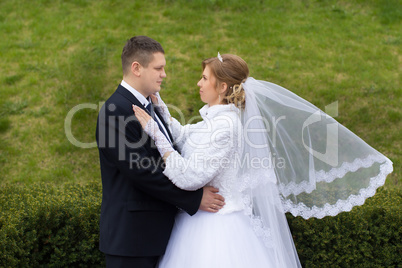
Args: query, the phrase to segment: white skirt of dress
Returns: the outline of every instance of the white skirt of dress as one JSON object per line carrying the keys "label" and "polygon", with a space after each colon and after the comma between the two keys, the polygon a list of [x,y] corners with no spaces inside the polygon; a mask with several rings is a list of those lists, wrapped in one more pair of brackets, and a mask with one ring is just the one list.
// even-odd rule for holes
{"label": "white skirt of dress", "polygon": [[247,268],[265,268],[274,267],[274,250],[266,247],[261,239],[257,237],[251,226],[250,218],[240,211],[222,215],[202,211],[198,211],[194,216],[190,216],[184,212],[180,212],[176,217],[175,224],[165,254],[161,259],[158,268]]}

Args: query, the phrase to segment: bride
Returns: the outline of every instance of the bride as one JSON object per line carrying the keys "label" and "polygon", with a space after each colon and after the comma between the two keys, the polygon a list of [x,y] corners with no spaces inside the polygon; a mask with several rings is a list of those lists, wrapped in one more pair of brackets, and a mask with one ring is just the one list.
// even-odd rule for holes
{"label": "bride", "polygon": [[353,206],[362,204],[366,198],[374,195],[376,189],[384,184],[386,176],[392,171],[392,162],[313,105],[280,86],[251,78],[246,62],[236,55],[218,53],[218,57],[207,59],[202,62],[203,72],[199,83],[201,100],[207,104],[199,111],[203,120],[196,124],[182,126],[177,120],[171,117],[167,107],[158,95],[151,97],[168,124],[179,152],[172,145],[149,114],[139,107],[133,107],[136,116],[146,132],[154,141],[166,164],[164,174],[178,187],[187,190],[195,190],[207,185],[217,187],[225,200],[225,206],[216,213],[200,211],[193,216],[180,212],[176,217],[175,225],[165,254],[159,263],[160,267],[301,267],[286,219],[285,211],[305,218],[333,216],[342,211],[349,211]]}

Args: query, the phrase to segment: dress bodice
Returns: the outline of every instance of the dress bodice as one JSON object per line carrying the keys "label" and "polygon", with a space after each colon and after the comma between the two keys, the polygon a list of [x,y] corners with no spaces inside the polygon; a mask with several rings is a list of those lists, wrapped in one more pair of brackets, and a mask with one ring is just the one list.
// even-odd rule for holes
{"label": "dress bodice", "polygon": [[217,213],[224,214],[241,210],[244,208],[237,175],[241,162],[239,158],[241,152],[242,136],[242,128],[239,116],[239,109],[232,104],[227,105],[217,105],[210,107],[206,105],[200,110],[200,114],[203,120],[195,124],[181,126],[177,120],[173,119],[171,123],[171,128],[174,139],[178,146],[181,150],[181,154],[174,152],[167,158],[164,174],[176,185],[180,188],[187,190],[195,190],[207,185],[218,188],[220,193],[225,199],[226,205]]}

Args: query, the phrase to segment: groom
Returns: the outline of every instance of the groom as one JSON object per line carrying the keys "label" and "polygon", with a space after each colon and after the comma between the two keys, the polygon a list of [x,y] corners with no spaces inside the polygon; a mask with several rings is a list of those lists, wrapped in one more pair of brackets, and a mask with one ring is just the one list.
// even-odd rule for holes
{"label": "groom", "polygon": [[[191,192],[179,189],[163,175],[163,162],[153,142],[143,131],[132,110],[132,104],[142,107],[148,105],[150,95],[160,91],[162,80],[166,77],[165,68],[166,63],[162,46],[157,41],[145,36],[136,36],[127,41],[122,53],[123,80],[112,95],[105,103],[99,112],[96,131],[96,135],[99,152],[103,192],[100,221],[100,250],[106,254],[106,267],[155,267],[159,258],[165,251],[170,235],[178,208],[193,216],[199,209],[211,212],[216,212],[224,205],[223,198],[217,194],[217,189],[210,187]],[[157,115],[161,129],[173,140],[171,135],[162,117]]]}

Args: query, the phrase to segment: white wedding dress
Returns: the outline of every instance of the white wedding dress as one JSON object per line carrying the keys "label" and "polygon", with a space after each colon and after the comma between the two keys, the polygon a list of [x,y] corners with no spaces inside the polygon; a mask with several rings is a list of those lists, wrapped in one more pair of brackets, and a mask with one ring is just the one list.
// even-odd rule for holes
{"label": "white wedding dress", "polygon": [[[301,266],[297,256],[294,252],[283,252],[283,248],[269,243],[269,234],[260,229],[250,215],[250,206],[246,196],[241,192],[242,182],[238,174],[240,159],[242,139],[242,126],[239,116],[240,111],[233,104],[211,106],[205,105],[200,111],[203,121],[196,124],[182,126],[176,119],[169,120],[173,137],[181,153],[174,151],[167,159],[164,174],[178,187],[187,190],[193,190],[201,188],[205,185],[213,186],[219,189],[219,193],[225,198],[225,206],[217,213],[198,211],[193,217],[183,212],[178,213],[165,255],[160,259],[159,268],[206,268],[243,268],[296,267]],[[280,215],[285,217],[281,209]]]}

